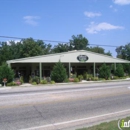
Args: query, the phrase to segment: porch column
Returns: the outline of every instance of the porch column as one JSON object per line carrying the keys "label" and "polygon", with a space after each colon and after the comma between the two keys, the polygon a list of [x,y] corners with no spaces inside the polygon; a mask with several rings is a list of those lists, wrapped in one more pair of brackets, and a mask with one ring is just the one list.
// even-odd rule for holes
{"label": "porch column", "polygon": [[40,82],[42,79],[42,63],[40,61],[39,66],[39,72]]}
{"label": "porch column", "polygon": [[69,61],[69,78],[71,75],[71,63]]}
{"label": "porch column", "polygon": [[93,74],[95,78],[95,62],[93,65]]}
{"label": "porch column", "polygon": [[116,63],[114,63],[114,70],[116,70]]}

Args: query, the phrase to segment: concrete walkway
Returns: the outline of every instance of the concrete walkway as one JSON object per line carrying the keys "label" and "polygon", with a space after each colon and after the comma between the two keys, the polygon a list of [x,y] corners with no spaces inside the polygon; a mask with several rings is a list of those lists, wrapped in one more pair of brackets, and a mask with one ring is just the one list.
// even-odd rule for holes
{"label": "concrete walkway", "polygon": [[83,80],[80,82],[75,82],[61,83],[49,84],[45,84],[33,85],[29,83],[23,83],[23,84],[19,86],[15,86],[9,87],[11,86],[3,87],[1,85],[0,90],[8,90],[8,89],[20,87],[20,88],[23,87],[33,87],[38,86],[36,87],[40,86],[38,87],[45,86],[50,86],[63,85],[79,84],[85,84],[98,83],[111,82],[116,82],[129,81],[130,79],[130,78],[126,78],[126,79],[110,80],[106,80],[94,81],[89,81]]}

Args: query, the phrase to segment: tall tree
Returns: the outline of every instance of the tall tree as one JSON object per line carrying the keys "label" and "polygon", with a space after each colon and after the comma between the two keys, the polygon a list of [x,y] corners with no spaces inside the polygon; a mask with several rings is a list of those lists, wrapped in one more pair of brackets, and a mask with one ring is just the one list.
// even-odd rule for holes
{"label": "tall tree", "polygon": [[81,34],[77,35],[78,36],[73,35],[71,40],[70,41],[70,50],[86,50],[88,45],[89,45],[88,42],[87,38],[83,37],[82,34]]}
{"label": "tall tree", "polygon": [[52,51],[54,53],[58,53],[65,52],[69,51],[69,47],[68,44],[58,43],[58,45],[55,45]]}
{"label": "tall tree", "polygon": [[116,48],[117,56],[118,58],[127,59],[125,60],[130,60],[130,43],[129,43],[124,46],[120,46]]}
{"label": "tall tree", "polygon": [[105,53],[105,49],[101,47],[97,46],[96,47],[92,47],[88,48],[88,50],[94,52],[107,55],[112,56],[111,52],[110,51],[106,52]]}

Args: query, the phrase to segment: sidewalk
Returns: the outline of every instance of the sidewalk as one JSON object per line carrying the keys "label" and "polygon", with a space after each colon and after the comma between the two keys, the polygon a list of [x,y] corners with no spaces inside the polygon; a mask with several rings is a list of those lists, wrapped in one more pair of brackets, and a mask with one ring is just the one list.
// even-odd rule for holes
{"label": "sidewalk", "polygon": [[106,80],[94,81],[89,81],[83,80],[80,82],[75,82],[61,83],[49,84],[45,84],[33,85],[29,83],[25,83],[19,86],[11,86],[13,87],[9,86],[5,87],[0,87],[0,90],[7,90],[12,88],[16,88],[19,87],[17,88],[28,87],[40,87],[44,86],[42,87],[49,86],[55,86],[59,85],[57,86],[62,85],[67,85],[82,84],[87,84],[98,83],[113,82],[119,82],[126,81],[130,81],[130,78],[126,78],[126,79],[110,80]]}

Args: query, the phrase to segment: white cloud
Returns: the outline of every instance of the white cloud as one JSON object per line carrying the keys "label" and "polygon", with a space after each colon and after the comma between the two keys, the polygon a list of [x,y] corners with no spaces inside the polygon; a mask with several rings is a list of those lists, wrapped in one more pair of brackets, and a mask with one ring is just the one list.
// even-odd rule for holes
{"label": "white cloud", "polygon": [[41,18],[38,16],[25,16],[22,18],[26,21],[24,22],[27,23],[27,24],[35,26],[39,24],[37,23],[39,22],[35,21]]}
{"label": "white cloud", "polygon": [[92,18],[92,17],[101,16],[101,13],[88,12],[86,10],[84,13],[85,16]]}
{"label": "white cloud", "polygon": [[124,29],[124,27],[120,26],[116,26],[109,23],[104,22],[97,24],[94,23],[94,22],[90,22],[92,23],[87,27],[89,28],[86,28],[87,33],[88,33],[92,34],[97,33],[104,30],[111,30],[120,29]]}
{"label": "white cloud", "polygon": [[114,0],[114,3],[117,4],[122,5],[126,5],[130,4],[130,0]]}

